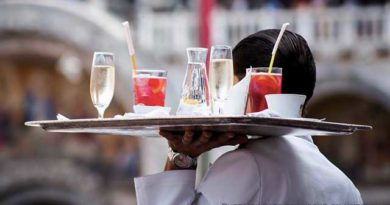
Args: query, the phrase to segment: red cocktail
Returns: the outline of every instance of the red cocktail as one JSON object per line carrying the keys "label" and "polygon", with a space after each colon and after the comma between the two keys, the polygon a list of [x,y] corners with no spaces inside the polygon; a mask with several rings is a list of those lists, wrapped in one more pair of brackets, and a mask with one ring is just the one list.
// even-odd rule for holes
{"label": "red cocktail", "polygon": [[167,72],[162,70],[137,70],[136,75],[133,79],[134,95],[134,105],[157,106],[164,106],[165,100],[165,95],[167,80],[166,75],[167,77]]}
{"label": "red cocktail", "polygon": [[282,76],[282,68],[273,68],[271,73],[268,73],[268,68],[253,68],[252,71],[250,83],[249,88],[248,98],[247,111],[252,112],[258,112],[267,109],[267,105],[265,95],[270,94],[281,94]]}

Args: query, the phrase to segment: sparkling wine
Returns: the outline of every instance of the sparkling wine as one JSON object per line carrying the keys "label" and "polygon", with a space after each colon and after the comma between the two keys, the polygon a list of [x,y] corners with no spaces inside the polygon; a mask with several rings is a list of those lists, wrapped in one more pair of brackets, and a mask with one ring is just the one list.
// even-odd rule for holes
{"label": "sparkling wine", "polygon": [[213,100],[226,100],[228,96],[229,91],[233,85],[233,63],[232,59],[213,59],[210,61],[209,76],[209,85],[211,93]]}
{"label": "sparkling wine", "polygon": [[111,101],[113,96],[114,91],[115,79],[115,69],[113,66],[105,65],[95,65],[92,69],[91,75],[90,92],[93,104],[98,109],[103,109],[107,108]]}

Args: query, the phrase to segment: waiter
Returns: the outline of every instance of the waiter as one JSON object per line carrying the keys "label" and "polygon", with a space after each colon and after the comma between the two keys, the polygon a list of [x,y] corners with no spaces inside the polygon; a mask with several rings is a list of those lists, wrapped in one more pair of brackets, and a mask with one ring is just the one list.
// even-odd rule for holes
{"label": "waiter", "polygon": [[[363,204],[360,193],[346,175],[330,162],[318,149],[311,137],[285,136],[248,140],[246,136],[233,133],[212,133],[204,131],[199,133],[189,130],[184,133],[179,133],[160,131],[160,135],[166,138],[170,147],[164,172],[153,175],[136,178],[135,185],[138,205],[170,204],[175,205],[195,204],[206,205],[259,205],[264,204],[271,205],[294,204]],[[313,56],[304,38],[294,32],[286,31],[280,43],[274,65],[283,68],[282,93],[289,93],[306,95],[306,104],[313,94],[316,80],[316,68]],[[240,41],[233,51],[233,59],[235,76],[239,79],[244,78],[247,67],[264,67],[268,66],[272,49],[280,30],[263,30],[251,35]],[[195,185],[197,158],[202,153],[214,148],[226,145],[236,145],[240,145],[238,149],[227,153],[218,158],[197,187]]]}

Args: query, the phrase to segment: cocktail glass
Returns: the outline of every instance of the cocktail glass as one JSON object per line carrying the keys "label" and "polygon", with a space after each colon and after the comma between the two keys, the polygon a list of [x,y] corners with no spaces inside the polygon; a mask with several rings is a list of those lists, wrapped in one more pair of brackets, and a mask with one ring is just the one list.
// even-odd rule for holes
{"label": "cocktail glass", "polygon": [[250,82],[248,95],[247,112],[258,112],[267,109],[267,105],[265,95],[270,94],[280,94],[282,86],[282,68],[273,67],[270,74],[268,71],[268,67],[262,67],[258,68],[251,68],[251,78]]}
{"label": "cocktail glass", "polygon": [[135,76],[133,76],[134,100],[134,105],[153,106],[164,106],[165,102],[165,96],[167,81],[167,71],[161,70],[137,70]]}

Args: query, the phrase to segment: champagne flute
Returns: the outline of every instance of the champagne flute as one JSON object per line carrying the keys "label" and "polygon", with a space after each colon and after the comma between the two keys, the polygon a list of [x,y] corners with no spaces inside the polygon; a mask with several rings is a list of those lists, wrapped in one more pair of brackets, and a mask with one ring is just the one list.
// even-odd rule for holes
{"label": "champagne flute", "polygon": [[114,55],[112,53],[104,52],[94,52],[94,55],[92,65],[90,85],[90,92],[92,101],[94,105],[98,112],[98,118],[101,119],[103,118],[105,109],[108,107],[112,99],[114,91],[115,81]]}
{"label": "champagne flute", "polygon": [[233,69],[232,50],[231,47],[224,45],[215,45],[217,46],[212,46],[211,51],[210,57],[209,80],[209,86],[211,91],[211,95],[213,102],[213,114],[223,114],[223,105],[227,99],[229,91],[232,87],[234,78]]}

